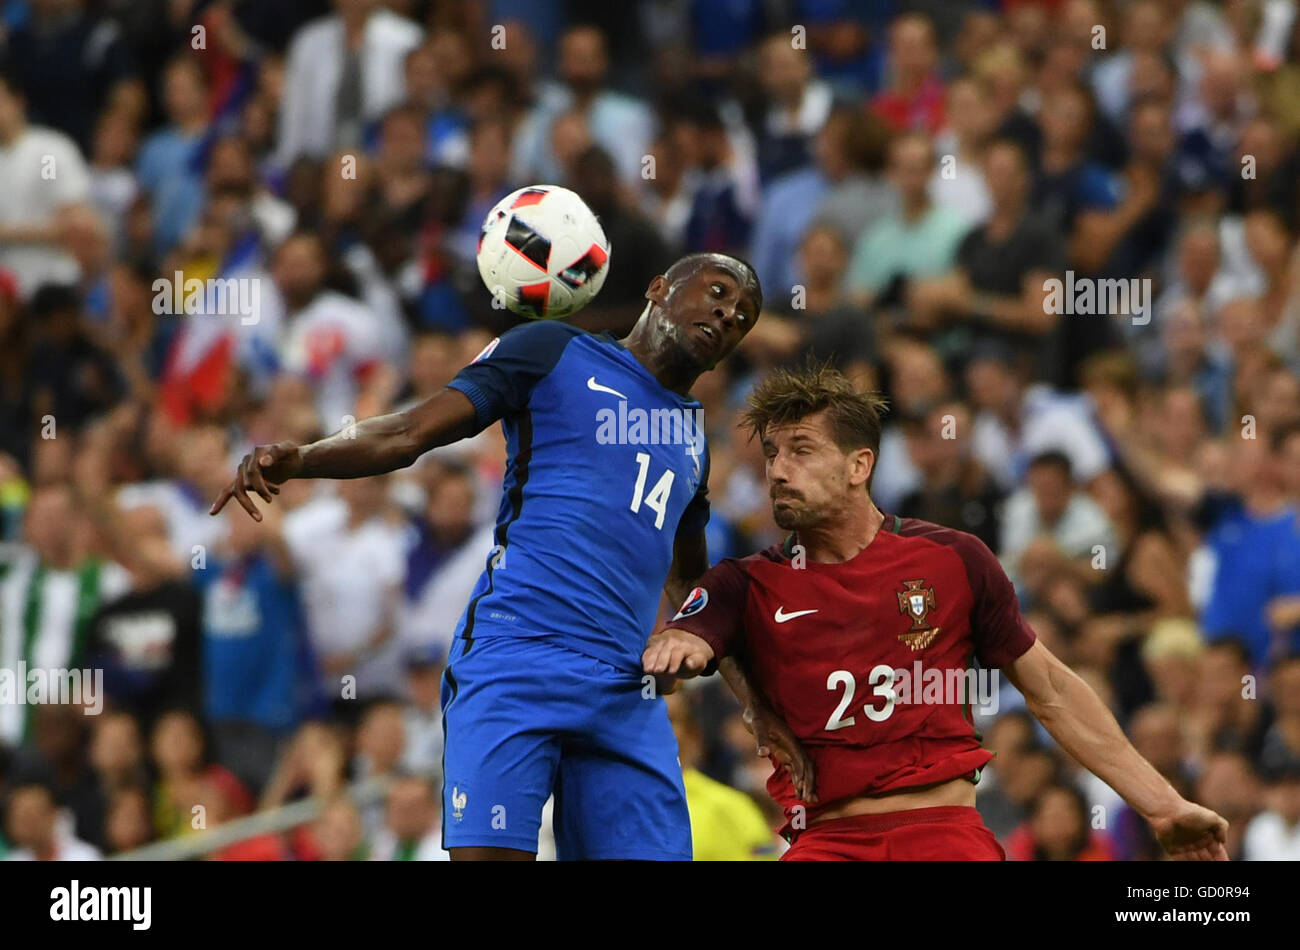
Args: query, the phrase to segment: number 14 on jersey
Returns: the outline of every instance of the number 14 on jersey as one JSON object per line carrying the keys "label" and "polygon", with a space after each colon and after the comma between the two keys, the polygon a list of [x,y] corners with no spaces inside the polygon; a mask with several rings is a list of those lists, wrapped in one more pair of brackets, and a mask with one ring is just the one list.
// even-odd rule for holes
{"label": "number 14 on jersey", "polygon": [[675,472],[671,469],[666,470],[652,488],[648,494],[644,494],[649,471],[650,455],[646,453],[637,453],[636,458],[639,468],[630,509],[634,513],[640,512],[642,504],[656,513],[655,524],[656,529],[662,530],[667,504],[675,477]]}

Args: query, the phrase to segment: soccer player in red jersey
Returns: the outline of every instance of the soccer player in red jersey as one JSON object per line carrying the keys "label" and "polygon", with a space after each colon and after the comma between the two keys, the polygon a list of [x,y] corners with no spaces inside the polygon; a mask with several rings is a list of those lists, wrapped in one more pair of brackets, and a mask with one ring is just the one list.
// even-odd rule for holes
{"label": "soccer player in red jersey", "polygon": [[706,573],[669,626],[652,636],[642,657],[646,673],[687,677],[709,672],[724,658],[748,671],[748,678],[727,676],[751,716],[785,722],[810,757],[816,792],[789,769],[775,767],[767,788],[788,816],[784,832],[793,842],[783,860],[1001,859],[1006,856],[974,807],[978,773],[990,760],[968,715],[970,692],[931,686],[966,684],[972,657],[986,670],[1001,670],[1024,695],[1029,709],[1067,752],[1110,785],[1151,825],[1163,847],[1175,858],[1225,860],[1225,818],[1185,799],[1134,749],[1096,693],[1037,640],[1021,616],[1012,585],[991,550],[971,534],[882,512],[873,503],[868,492],[880,439],[882,401],[872,394],[859,394],[842,374],[824,368],[805,372],[778,371],[765,379],[752,394],[745,423],[762,441],[775,522],[791,533],[784,544],[741,559],[725,559]]}

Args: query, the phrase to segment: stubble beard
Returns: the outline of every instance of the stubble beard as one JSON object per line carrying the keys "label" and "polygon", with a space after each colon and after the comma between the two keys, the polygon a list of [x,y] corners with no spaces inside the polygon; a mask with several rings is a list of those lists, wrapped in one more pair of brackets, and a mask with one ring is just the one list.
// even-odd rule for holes
{"label": "stubble beard", "polygon": [[808,507],[801,499],[785,497],[773,501],[773,518],[777,525],[784,530],[793,531],[812,527],[820,523],[823,519],[820,511]]}

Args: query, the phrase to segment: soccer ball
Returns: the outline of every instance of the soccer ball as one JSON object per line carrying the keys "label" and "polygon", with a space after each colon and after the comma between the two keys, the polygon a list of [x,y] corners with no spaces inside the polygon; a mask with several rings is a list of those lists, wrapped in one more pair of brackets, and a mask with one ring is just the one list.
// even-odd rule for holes
{"label": "soccer ball", "polygon": [[608,274],[609,243],[595,215],[575,192],[555,185],[535,185],[514,191],[491,209],[481,228],[476,257],[481,278],[495,299],[514,312],[531,319],[560,319],[570,316],[594,299]]}

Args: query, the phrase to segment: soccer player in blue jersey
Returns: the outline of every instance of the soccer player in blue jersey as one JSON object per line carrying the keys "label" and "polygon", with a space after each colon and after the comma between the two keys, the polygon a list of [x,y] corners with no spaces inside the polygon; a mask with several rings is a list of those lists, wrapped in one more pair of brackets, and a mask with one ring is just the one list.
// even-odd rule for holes
{"label": "soccer player in blue jersey", "polygon": [[597,336],[560,322],[524,323],[495,340],[441,392],[409,410],[364,420],[352,431],[303,446],[286,441],[254,448],[212,507],[215,513],[233,496],[256,520],[261,518],[250,491],[269,503],[287,478],[360,478],[408,466],[427,450],[473,435],[500,419],[510,453],[496,529],[496,544],[460,623],[442,686],[445,729],[443,843],[455,859],[533,859],[544,802],[554,793],[557,854],[562,859],[691,859],[691,837],[676,744],[663,699],[644,686],[641,655],[657,614],[661,586],[678,605],[708,566],[705,539],[709,461],[692,384],[733,350],[758,320],[763,295],[751,266],[727,255],[693,253],[650,281],[645,311],[626,339]]}

